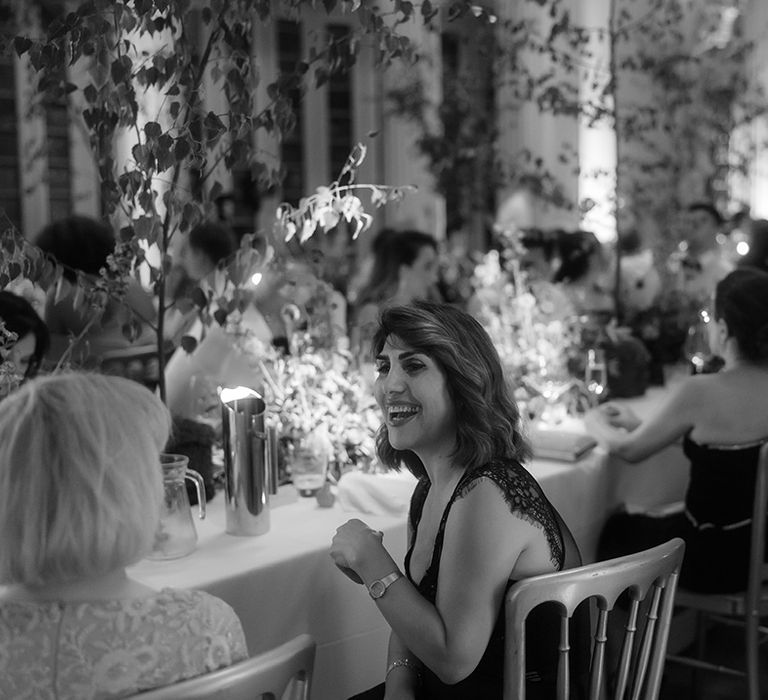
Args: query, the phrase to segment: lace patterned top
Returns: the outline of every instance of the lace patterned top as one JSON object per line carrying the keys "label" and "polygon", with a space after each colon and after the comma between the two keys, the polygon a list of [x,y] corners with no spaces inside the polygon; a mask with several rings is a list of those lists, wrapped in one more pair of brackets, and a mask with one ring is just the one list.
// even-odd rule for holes
{"label": "lace patterned top", "polygon": [[25,601],[0,601],[0,697],[16,700],[95,700],[121,698],[203,674],[247,658],[247,650],[241,624],[233,610],[221,600],[203,592],[166,589],[142,599],[76,603]]}
{"label": "lace patterned top", "polygon": [[[423,508],[430,486],[429,480],[424,476],[417,484],[411,502],[410,519],[413,535],[405,560],[406,574],[422,596],[434,605],[436,598],[445,527],[453,504],[472,490],[480,479],[487,478],[495,484],[513,514],[542,529],[549,544],[551,561],[557,570],[580,564],[580,556],[573,537],[533,476],[518,462],[495,462],[465,473],[459,481],[444,510],[435,539],[432,558],[420,582],[413,581],[410,571],[410,560]],[[505,605],[503,601],[487,647],[476,669],[465,679],[454,685],[445,685],[426,666],[418,700],[445,700],[481,697],[485,700],[501,700],[503,691]],[[536,631],[527,644],[528,678],[527,692],[529,698],[553,697],[556,666],[556,653],[559,628],[559,617],[555,611],[539,608],[529,618],[529,626]]]}

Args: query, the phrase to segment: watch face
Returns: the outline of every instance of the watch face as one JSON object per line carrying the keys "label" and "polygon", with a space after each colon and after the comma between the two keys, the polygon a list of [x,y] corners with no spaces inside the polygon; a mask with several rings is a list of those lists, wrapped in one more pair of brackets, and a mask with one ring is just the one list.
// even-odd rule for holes
{"label": "watch face", "polygon": [[386,589],[386,585],[380,580],[375,580],[371,585],[369,589],[370,594],[372,598],[376,599],[381,597],[384,593]]}

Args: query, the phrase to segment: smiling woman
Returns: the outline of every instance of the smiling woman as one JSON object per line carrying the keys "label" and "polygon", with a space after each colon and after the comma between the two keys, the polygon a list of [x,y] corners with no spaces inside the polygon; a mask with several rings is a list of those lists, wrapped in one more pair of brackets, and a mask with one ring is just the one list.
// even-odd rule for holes
{"label": "smiling woman", "polygon": [[[330,553],[339,568],[351,570],[364,583],[392,628],[385,682],[359,698],[394,697],[421,700],[476,697],[502,699],[504,641],[504,593],[516,580],[580,564],[580,556],[569,530],[522,463],[530,453],[520,431],[519,414],[505,380],[498,356],[484,329],[468,314],[446,305],[415,301],[412,305],[391,307],[383,312],[372,345],[378,372],[374,392],[384,417],[376,442],[380,460],[392,469],[405,465],[419,480],[411,501],[408,544],[404,576],[374,531],[355,519],[338,528]],[[551,610],[543,610],[533,623],[537,631],[527,649],[529,699],[554,697],[558,622]],[[574,666],[571,677],[578,686],[583,668]],[[572,645],[582,651],[580,630]]]}

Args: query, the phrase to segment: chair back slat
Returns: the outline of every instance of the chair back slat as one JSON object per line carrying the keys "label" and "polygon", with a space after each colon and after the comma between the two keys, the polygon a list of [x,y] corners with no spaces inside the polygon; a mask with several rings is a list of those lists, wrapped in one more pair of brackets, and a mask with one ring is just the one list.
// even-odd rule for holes
{"label": "chair back slat", "polygon": [[641,636],[639,653],[637,657],[631,696],[631,700],[639,700],[645,682],[651,656],[652,649],[655,639],[656,624],[658,619],[659,608],[663,586],[654,584],[653,593],[644,628]]}
{"label": "chair back slat", "polygon": [[640,600],[632,596],[630,609],[624,629],[621,650],[615,694],[616,700],[621,700],[624,696],[629,685],[630,673],[632,662],[640,605]]}
{"label": "chair back slat", "polygon": [[560,636],[558,652],[558,667],[557,690],[557,696],[559,700],[569,700],[570,686],[570,631],[569,618],[566,614],[562,614],[560,621]]}
{"label": "chair back slat", "polygon": [[297,700],[309,700],[313,670],[316,644],[309,635],[303,634],[276,648],[228,667],[197,677],[135,695],[131,700],[212,700],[280,700],[290,687],[291,698]]}
{"label": "chair back slat", "polygon": [[[589,697],[600,700],[604,697],[604,678],[607,671],[605,662],[609,614],[623,592],[628,591],[631,603],[617,675],[617,698],[624,700],[627,688],[638,688],[634,697],[652,700],[658,696],[677,578],[685,546],[681,539],[677,538],[662,545],[639,553],[573,569],[522,580],[511,587],[506,596],[506,638],[504,692],[504,700],[525,700],[525,622],[530,611],[544,603],[557,603],[562,611],[557,669],[557,698],[568,698],[575,672],[571,666],[573,657],[571,620],[579,605],[590,599],[597,602],[598,618],[593,636],[589,669]],[[651,618],[644,617],[639,653],[635,653],[635,643],[640,615],[640,603],[647,599]]]}
{"label": "chair back slat", "polygon": [[590,680],[589,697],[601,697],[602,690],[607,638],[608,610],[602,606],[598,606],[598,618],[594,638],[590,668]]}

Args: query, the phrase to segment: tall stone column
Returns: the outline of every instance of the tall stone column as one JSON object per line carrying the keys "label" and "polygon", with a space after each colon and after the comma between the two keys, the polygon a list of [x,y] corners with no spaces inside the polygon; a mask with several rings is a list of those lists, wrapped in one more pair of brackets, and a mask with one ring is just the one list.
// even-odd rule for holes
{"label": "tall stone column", "polygon": [[387,205],[377,218],[389,226],[415,228],[430,233],[440,239],[445,235],[445,210],[443,198],[434,191],[434,179],[429,171],[426,158],[420,154],[415,144],[420,133],[418,128],[403,118],[390,114],[387,99],[388,90],[402,86],[415,79],[422,80],[430,104],[428,117],[437,125],[436,110],[442,98],[442,76],[439,32],[425,27],[418,12],[409,22],[398,26],[398,32],[407,35],[416,45],[421,57],[413,67],[395,64],[385,71],[378,71],[381,88],[380,103],[381,132],[378,137],[383,184],[396,186],[405,185],[415,185],[419,191],[406,195],[402,202]]}
{"label": "tall stone column", "polygon": [[601,28],[608,33],[612,0],[584,0],[579,3],[577,20],[582,26],[592,28],[590,46],[591,60],[579,69],[579,101],[583,108],[578,120],[578,200],[586,205],[580,223],[581,228],[593,232],[603,243],[616,239],[616,223],[615,212],[617,155],[616,136],[612,120],[607,116],[597,120],[591,118],[594,113],[592,107],[613,107],[613,99],[607,104],[601,92],[610,78],[611,65],[610,44],[606,35],[598,36]]}
{"label": "tall stone column", "polygon": [[[515,85],[529,77],[534,80],[549,74],[553,83],[562,86],[565,92],[578,91],[577,78],[567,73],[549,53],[536,51],[530,43],[518,48],[520,61],[527,67],[526,76],[522,74],[502,56],[497,75],[497,105],[500,155],[507,161],[512,172],[551,173],[560,185],[567,200],[575,204],[578,198],[577,162],[575,158],[578,148],[578,121],[571,115],[555,115],[552,110],[533,101],[521,100],[515,93]],[[540,197],[532,196],[530,188],[526,192],[507,187],[500,192],[498,199],[504,212],[499,212],[502,217],[511,216],[517,226],[557,227],[574,228],[578,223],[577,210],[549,204]],[[552,24],[549,14],[549,4],[501,1],[496,4],[498,19],[497,41],[502,54],[513,49],[508,26],[527,20],[534,26],[540,37],[546,37]],[[568,0],[565,5],[572,5],[571,14],[576,9],[578,0]]]}

